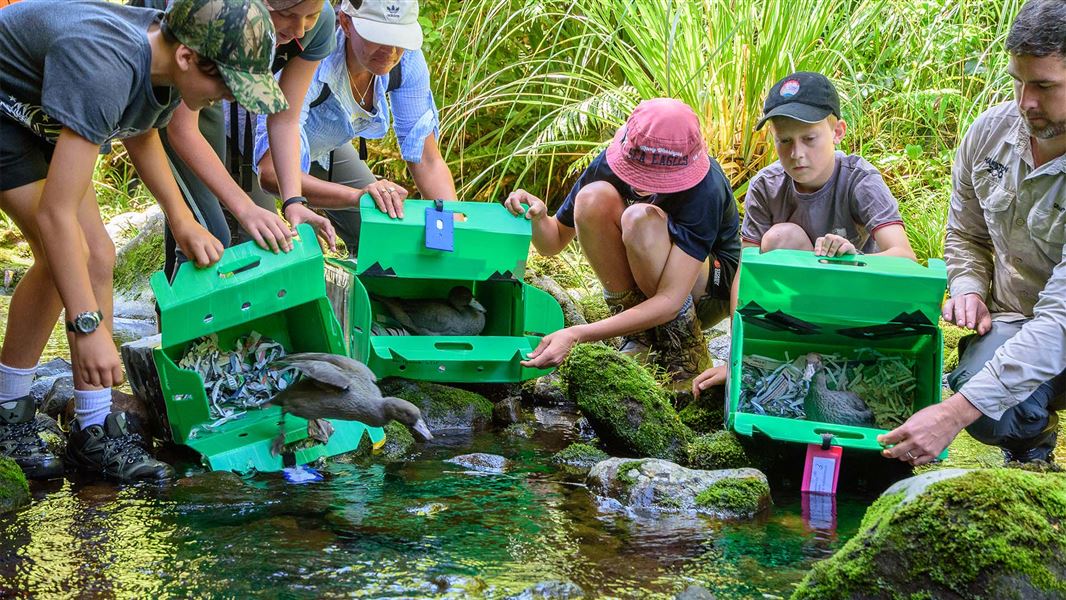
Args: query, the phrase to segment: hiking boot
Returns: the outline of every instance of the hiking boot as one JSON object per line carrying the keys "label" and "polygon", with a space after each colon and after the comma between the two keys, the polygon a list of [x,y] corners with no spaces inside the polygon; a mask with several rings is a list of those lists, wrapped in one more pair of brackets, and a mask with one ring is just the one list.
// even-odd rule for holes
{"label": "hiking boot", "polygon": [[73,468],[99,473],[110,479],[126,482],[140,480],[163,480],[173,478],[175,473],[171,466],[152,457],[148,452],[140,435],[128,431],[125,412],[116,412],[108,415],[103,425],[92,425],[82,429],[76,419],[72,424],[67,449],[67,459]]}
{"label": "hiking boot", "polygon": [[1006,463],[1032,463],[1038,461],[1049,463],[1055,462],[1053,453],[1055,449],[1057,441],[1057,432],[1051,432],[1048,436],[1043,439],[1039,444],[1033,447],[1019,450],[1015,449],[1002,448]]}
{"label": "hiking boot", "polygon": [[[618,351],[639,361],[646,361],[650,354],[652,342],[652,333],[650,329],[644,331],[622,336]],[[604,299],[611,316],[616,315],[645,301],[647,297],[637,288],[633,288],[618,295],[609,297],[605,290]]]}
{"label": "hiking boot", "polygon": [[29,479],[53,479],[63,477],[63,462],[61,457],[65,446],[65,440],[62,431],[53,419],[45,415],[37,413],[33,399],[28,395],[17,399],[0,403],[0,454],[13,459]]}
{"label": "hiking boot", "polygon": [[711,365],[711,361],[706,341],[690,295],[676,318],[653,329],[655,363],[667,371],[676,387],[683,390],[686,384]]}

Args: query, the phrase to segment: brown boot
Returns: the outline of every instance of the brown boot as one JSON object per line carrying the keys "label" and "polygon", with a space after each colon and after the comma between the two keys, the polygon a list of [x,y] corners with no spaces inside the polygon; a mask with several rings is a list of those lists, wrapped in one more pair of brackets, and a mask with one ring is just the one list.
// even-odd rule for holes
{"label": "brown boot", "polygon": [[[618,351],[642,362],[647,359],[651,350],[652,340],[652,330],[647,330],[623,336]],[[639,288],[634,288],[620,293],[613,294],[604,290],[604,300],[612,316],[616,315],[645,301],[647,298]]]}
{"label": "brown boot", "polygon": [[653,329],[654,349],[654,362],[667,371],[675,385],[684,388],[695,377],[711,365],[711,361],[705,337],[690,295],[677,317]]}

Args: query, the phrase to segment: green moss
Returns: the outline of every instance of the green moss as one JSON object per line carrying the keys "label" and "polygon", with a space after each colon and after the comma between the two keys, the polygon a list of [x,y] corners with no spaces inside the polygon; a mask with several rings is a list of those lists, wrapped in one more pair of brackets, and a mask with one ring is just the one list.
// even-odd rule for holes
{"label": "green moss", "polygon": [[755,463],[749,456],[733,431],[723,430],[699,437],[690,442],[686,447],[687,465],[692,468],[712,470],[751,467],[756,467]]}
{"label": "green moss", "polygon": [[644,461],[628,461],[621,463],[618,467],[616,480],[626,485],[632,485],[636,483],[636,479],[628,473],[634,469],[639,470]]}
{"label": "green moss", "polygon": [[30,495],[28,483],[22,469],[11,459],[0,455],[0,514],[10,511],[30,503]]}
{"label": "green moss", "polygon": [[144,283],[151,274],[163,268],[164,264],[164,241],[162,232],[155,234],[149,235],[119,257],[116,261],[114,272],[114,289],[117,294],[132,291],[138,286]]}
{"label": "green moss", "polygon": [[382,383],[383,394],[402,398],[417,405],[423,412],[423,417],[428,420],[439,419],[448,419],[449,415],[456,415],[472,409],[475,422],[479,421],[492,420],[493,404],[483,396],[474,392],[430,382],[416,381],[393,378]]}
{"label": "green moss", "polygon": [[720,386],[704,392],[697,398],[691,400],[678,411],[679,417],[683,423],[697,433],[708,433],[720,430],[723,426],[724,420],[724,386]]}
{"label": "green moss", "polygon": [[726,511],[738,514],[753,514],[759,512],[763,505],[763,501],[770,493],[768,484],[761,478],[744,477],[746,478],[726,478],[716,482],[698,494],[695,499],[696,506],[708,509]]}
{"label": "green moss", "polygon": [[574,401],[608,449],[632,456],[652,457],[676,460],[683,452],[684,444],[693,437],[692,431],[682,423],[666,394],[649,372],[632,359],[602,344],[580,344],[574,348],[560,370],[566,385],[569,398]]}
{"label": "green moss", "polygon": [[582,443],[573,443],[561,451],[555,454],[552,459],[556,464],[564,464],[573,466],[590,467],[601,461],[609,459],[609,455],[600,449],[588,444]]}
{"label": "green moss", "polygon": [[958,327],[945,321],[941,320],[940,325],[943,336],[943,344],[944,348],[943,353],[943,368],[944,372],[949,372],[956,368],[958,364],[958,351],[957,351],[959,340],[968,335],[973,333],[972,331],[964,328]]}
{"label": "green moss", "polygon": [[594,292],[581,297],[577,302],[583,315],[587,322],[591,323],[605,319],[610,316],[610,312],[601,294]]}
{"label": "green moss", "polygon": [[868,597],[903,599],[922,592],[931,597],[998,598],[1055,597],[1066,594],[1066,526],[1066,474],[1040,474],[1001,468],[983,469],[932,484],[913,501],[902,504],[904,492],[879,498],[868,510],[858,533],[833,556],[816,564],[794,594],[792,600]]}

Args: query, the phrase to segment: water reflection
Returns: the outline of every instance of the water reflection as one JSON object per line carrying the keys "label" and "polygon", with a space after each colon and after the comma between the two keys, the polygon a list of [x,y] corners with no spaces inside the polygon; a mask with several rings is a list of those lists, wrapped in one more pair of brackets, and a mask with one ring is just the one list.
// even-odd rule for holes
{"label": "water reflection", "polygon": [[[799,497],[779,499],[772,510],[754,522],[722,522],[698,515],[603,512],[584,486],[565,479],[546,466],[552,449],[540,441],[501,439],[489,434],[425,447],[414,461],[390,464],[333,463],[324,468],[325,481],[306,485],[288,485],[276,474],[246,480],[232,474],[204,474],[161,488],[70,484],[38,491],[41,497],[27,510],[0,519],[0,583],[27,595],[57,597],[103,596],[126,597],[241,597],[265,593],[286,598],[353,597],[508,597],[543,581],[572,581],[590,596],[669,598],[691,584],[703,585],[723,598],[787,596],[814,560],[837,548],[856,529],[865,502],[838,497],[836,531],[812,526]],[[469,475],[442,461],[460,452],[498,452],[514,461],[515,469],[502,475]]]}

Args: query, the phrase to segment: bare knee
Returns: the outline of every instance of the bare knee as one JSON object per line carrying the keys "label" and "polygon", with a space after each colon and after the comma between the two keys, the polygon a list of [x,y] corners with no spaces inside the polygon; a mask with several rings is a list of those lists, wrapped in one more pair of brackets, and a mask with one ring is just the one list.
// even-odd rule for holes
{"label": "bare knee", "polygon": [[666,214],[659,208],[650,204],[638,203],[625,209],[621,216],[622,242],[628,247],[645,247],[653,245],[661,238],[668,237]]}
{"label": "bare knee", "polygon": [[619,193],[611,184],[601,181],[597,181],[584,186],[578,192],[574,200],[574,217],[576,226],[584,228],[593,228],[602,227],[608,224],[617,227],[618,220],[623,211],[624,204]]}
{"label": "bare knee", "polygon": [[261,187],[265,190],[272,193],[278,193],[279,189],[277,177],[271,157],[269,152],[259,161],[259,182]]}
{"label": "bare knee", "polygon": [[114,244],[110,239],[105,237],[103,240],[92,240],[88,242],[88,267],[90,276],[93,281],[110,281],[113,277],[114,268],[116,260],[116,252]]}
{"label": "bare knee", "polygon": [[770,229],[762,238],[759,249],[764,252],[779,249],[813,250],[813,243],[801,227],[793,223],[787,222],[773,225]]}

